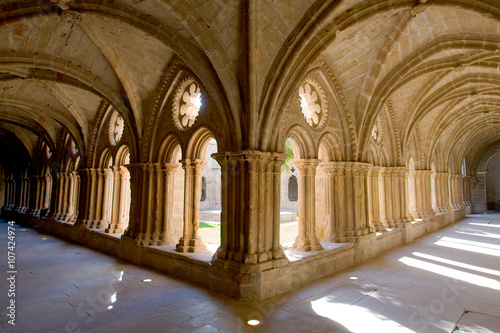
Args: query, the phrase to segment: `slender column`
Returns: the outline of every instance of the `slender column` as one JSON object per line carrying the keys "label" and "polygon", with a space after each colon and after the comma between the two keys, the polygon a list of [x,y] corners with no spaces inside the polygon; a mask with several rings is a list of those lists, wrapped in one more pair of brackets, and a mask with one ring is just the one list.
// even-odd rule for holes
{"label": "slender column", "polygon": [[78,218],[79,205],[80,183],[80,179],[79,174],[75,171],[70,174],[71,180],[71,198],[70,205],[68,211],[68,221],[71,222],[76,222],[77,216]]}
{"label": "slender column", "polygon": [[393,209],[394,202],[393,201],[393,192],[395,189],[393,186],[393,168],[383,168],[380,172],[379,182],[380,184],[381,213],[381,221],[386,228],[392,228],[396,227],[396,222],[394,218]]}
{"label": "slender column", "polygon": [[120,206],[121,181],[120,172],[120,167],[113,166],[112,171],[114,180],[113,183],[113,191],[112,200],[113,198],[112,209],[111,220],[109,226],[105,230],[106,233],[123,233],[124,231],[123,227],[119,225],[119,219],[121,207]]}
{"label": "slender column", "polygon": [[410,171],[408,175],[409,186],[410,212],[414,219],[425,219],[435,223],[436,220],[435,213],[432,208],[431,187],[431,179],[432,171],[426,170],[422,171]]}
{"label": "slender column", "polygon": [[110,168],[105,168],[107,169],[101,170],[102,174],[102,185],[103,189],[102,190],[101,207],[98,225],[95,226],[99,229],[104,229],[108,228],[111,216],[112,202],[112,189],[113,173]]}
{"label": "slender column", "polygon": [[463,203],[467,208],[467,213],[470,214],[475,213],[475,207],[472,201],[471,186],[471,178],[470,176],[467,176],[463,177]]}
{"label": "slender column", "polygon": [[333,219],[331,220],[329,240],[336,242],[355,242],[362,236],[370,233],[375,230],[370,226],[369,217],[368,178],[368,170],[371,166],[370,164],[354,162],[329,162],[323,164],[325,171],[328,176],[330,185],[329,190],[333,203]]}
{"label": "slender column", "polygon": [[61,201],[60,198],[61,194],[60,187],[61,181],[61,177],[60,173],[53,173],[51,191],[52,200],[51,207],[50,209],[53,217],[57,220],[59,219],[60,212],[60,208],[59,206]]}
{"label": "slender column", "polygon": [[198,233],[199,225],[199,209],[201,197],[201,188],[202,172],[207,162],[202,160],[181,160],[182,165],[185,170],[185,181],[184,204],[184,228],[183,235],[176,247],[176,251],[181,252],[202,252],[206,247]]}
{"label": "slender column", "polygon": [[309,160],[303,159],[301,160],[294,160],[293,163],[298,172],[298,217],[299,221],[298,228],[299,234],[296,239],[293,247],[300,251],[318,251],[323,249],[316,236],[315,211],[315,178],[316,170],[321,160]]}
{"label": "slender column", "polygon": [[[174,177],[179,168],[178,164],[152,164],[138,164],[120,168],[115,170],[115,190],[120,192],[116,195],[115,202],[119,207],[117,217],[113,217],[111,228],[106,231],[118,233],[128,227],[124,236],[132,238],[140,245],[152,245],[157,246],[171,244],[177,241],[173,235],[172,216],[174,192]],[[140,195],[135,193],[136,187],[141,188]],[[130,205],[130,194],[135,205]]]}
{"label": "slender column", "polygon": [[159,238],[158,245],[165,245],[175,243],[177,240],[174,235],[173,215],[174,203],[174,188],[175,174],[179,171],[180,165],[176,164],[166,164],[162,166],[162,174],[164,178],[163,187],[163,202],[160,201],[159,203],[162,210],[162,219],[160,225],[160,234]]}
{"label": "slender column", "polygon": [[71,199],[72,194],[70,188],[71,188],[71,184],[70,173],[62,173],[62,177],[64,180],[62,186],[62,192],[63,190],[62,199],[62,203],[61,220],[65,220],[65,222],[68,218],[69,207]]}
{"label": "slender column", "polygon": [[377,231],[384,231],[386,228],[381,221],[381,215],[382,211],[381,208],[383,205],[382,197],[380,195],[380,187],[379,176],[381,172],[382,168],[380,167],[372,167],[368,169],[368,188],[369,210],[369,220],[372,227]]}
{"label": "slender column", "polygon": [[32,215],[38,215],[40,208],[41,187],[41,177],[39,176],[34,176],[33,178],[36,184],[34,190],[33,188],[34,195],[33,200],[34,198],[33,208],[31,212]]}
{"label": "slender column", "polygon": [[125,230],[129,224],[130,214],[131,198],[130,177],[130,173],[127,168],[122,166],[120,169],[120,212],[119,223]]}
{"label": "slender column", "polygon": [[54,201],[52,194],[53,192],[53,186],[54,186],[52,174],[48,173],[45,177],[46,181],[45,194],[44,208],[48,209],[47,214],[49,216],[52,212],[51,202]]}
{"label": "slender column", "polygon": [[37,213],[40,214],[42,209],[46,208],[45,207],[45,200],[47,184],[47,181],[45,176],[40,176],[41,186],[40,196],[39,201],[39,208]]}
{"label": "slender column", "polygon": [[400,221],[404,223],[406,222],[410,222],[411,220],[409,213],[408,202],[408,169],[405,167],[400,167],[398,175],[399,180],[399,192],[401,212],[402,221]]}
{"label": "slender column", "polygon": [[391,167],[389,168],[383,168],[380,172],[379,180],[380,188],[381,216],[383,225],[388,228],[393,228],[400,227],[402,223],[410,221],[409,220],[406,196],[406,177],[407,169],[403,167]]}
{"label": "slender column", "polygon": [[88,221],[89,199],[90,192],[89,185],[90,187],[89,176],[89,169],[79,169],[77,173],[79,181],[79,187],[78,191],[79,195],[78,200],[78,213],[75,218],[76,218],[75,225],[81,225],[86,226]]}
{"label": "slender column", "polygon": [[129,238],[139,243],[141,234],[143,216],[145,216],[146,200],[143,199],[148,190],[146,180],[146,164],[131,164],[126,166],[130,173],[130,184],[131,202],[135,204],[130,205],[130,218],[128,228],[126,229],[124,234],[125,238]]}
{"label": "slender column", "polygon": [[235,153],[227,152],[213,155],[221,167],[222,210],[221,217],[221,244],[213,260],[214,264],[222,263],[227,260],[245,264],[254,264],[267,262],[273,260],[287,260],[279,243],[280,213],[280,169],[285,157],[283,154],[255,151],[244,151]]}
{"label": "slender column", "polygon": [[449,177],[449,182],[450,194],[449,198],[450,206],[455,210],[459,210],[464,208],[462,196],[462,178],[463,178],[462,174],[450,174]]}
{"label": "slender column", "polygon": [[89,189],[88,198],[88,219],[86,224],[88,228],[92,227],[94,221],[96,216],[97,211],[98,197],[99,193],[98,192],[98,169],[88,169],[88,191]]}

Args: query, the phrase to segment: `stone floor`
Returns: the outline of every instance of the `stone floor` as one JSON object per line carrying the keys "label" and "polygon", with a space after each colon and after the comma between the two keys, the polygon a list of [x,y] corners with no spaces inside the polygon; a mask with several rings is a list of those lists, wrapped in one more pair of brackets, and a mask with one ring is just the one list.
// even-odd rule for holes
{"label": "stone floor", "polygon": [[[500,214],[487,214],[470,216],[456,224],[419,239],[410,245],[394,249],[377,258],[345,270],[283,295],[260,302],[233,300],[144,268],[138,267],[86,248],[16,225],[16,326],[9,325],[6,315],[8,302],[6,278],[0,279],[1,294],[0,299],[0,332],[232,332],[426,332],[452,332],[459,321],[479,332],[500,332],[498,321],[500,310]],[[0,235],[1,265],[7,277],[7,222],[0,221]],[[252,319],[260,320],[260,325],[253,327],[246,323]],[[151,277],[152,282],[142,282]]]}

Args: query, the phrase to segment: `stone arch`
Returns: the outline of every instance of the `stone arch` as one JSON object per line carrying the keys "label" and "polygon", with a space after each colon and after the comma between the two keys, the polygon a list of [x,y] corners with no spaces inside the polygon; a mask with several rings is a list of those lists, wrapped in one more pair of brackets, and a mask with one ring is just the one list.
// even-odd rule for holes
{"label": "stone arch", "polygon": [[[299,125],[296,125],[291,127],[288,131],[286,137],[291,141],[292,145],[296,159],[309,159],[317,157],[317,151],[315,147],[314,141],[308,130],[303,127]],[[282,143],[284,146],[285,142]]]}
{"label": "stone arch", "polygon": [[343,161],[343,156],[341,148],[341,142],[337,135],[333,133],[328,132],[323,134],[319,141],[318,157],[324,161],[322,162],[338,161]]}
{"label": "stone arch", "polygon": [[108,148],[107,148],[102,151],[102,152],[99,159],[98,167],[103,169],[108,168],[109,168],[114,165],[113,161],[113,157],[110,149]]}
{"label": "stone arch", "polygon": [[199,233],[199,229],[200,215],[199,217],[202,189],[202,183],[203,171],[208,162],[206,159],[208,148],[212,139],[216,139],[212,131],[205,127],[200,127],[192,135],[187,146],[184,157],[181,161],[184,171],[184,207],[183,222],[184,220],[183,235],[176,247],[176,251],[181,252],[200,252],[207,249]]}
{"label": "stone arch", "polygon": [[217,140],[210,129],[203,127],[196,130],[191,137],[186,150],[185,155],[185,159],[197,159],[204,160],[207,152],[207,149],[212,139],[216,139]]}
{"label": "stone arch", "polygon": [[385,145],[380,148],[380,159],[379,161],[381,166],[388,167],[391,165],[391,161],[390,154],[388,150]]}
{"label": "stone arch", "polygon": [[130,178],[130,173],[126,166],[130,164],[130,148],[125,143],[119,146],[116,152],[113,166],[106,170],[105,170],[107,181],[105,185],[107,188],[103,191],[107,195],[103,200],[108,211],[106,214],[106,219],[109,219],[109,223],[105,231],[107,233],[112,233],[121,234],[128,227],[130,218],[131,193]]}
{"label": "stone arch", "polygon": [[158,155],[155,160],[160,163],[179,163],[179,161],[182,157],[182,150],[179,137],[174,133],[169,133],[165,138],[161,144],[159,150]]}
{"label": "stone arch", "polygon": [[120,147],[117,151],[115,157],[115,161],[114,165],[117,166],[124,166],[128,164],[130,164],[130,148],[125,144],[124,144],[120,146]]}

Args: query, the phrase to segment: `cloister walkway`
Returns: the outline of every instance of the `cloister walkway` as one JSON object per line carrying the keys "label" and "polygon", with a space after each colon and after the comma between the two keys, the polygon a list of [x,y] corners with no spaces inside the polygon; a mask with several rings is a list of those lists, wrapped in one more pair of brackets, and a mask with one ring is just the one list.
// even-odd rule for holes
{"label": "cloister walkway", "polygon": [[[16,225],[16,326],[9,325],[6,313],[9,300],[7,290],[9,286],[5,277],[1,279],[0,314],[0,332],[259,332],[452,332],[457,326],[479,332],[500,332],[500,299],[500,215],[495,213],[470,215],[466,219],[416,240],[411,244],[393,249],[373,259],[287,293],[262,301],[240,301],[221,296],[153,271],[133,265],[82,246],[75,244]],[[0,227],[1,266],[7,276],[7,221],[1,220]],[[246,322],[252,319],[261,321],[258,326],[250,326]]]}

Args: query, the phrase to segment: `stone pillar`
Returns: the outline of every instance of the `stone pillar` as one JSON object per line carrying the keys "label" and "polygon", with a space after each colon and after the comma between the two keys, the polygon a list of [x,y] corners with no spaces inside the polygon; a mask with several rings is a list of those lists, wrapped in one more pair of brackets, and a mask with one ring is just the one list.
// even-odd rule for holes
{"label": "stone pillar", "polygon": [[406,181],[407,177],[406,175],[408,171],[405,167],[390,167],[381,169],[379,178],[380,188],[381,216],[382,222],[386,228],[392,228],[401,227],[401,224],[410,221],[408,214],[407,199],[406,197],[407,189]]}
{"label": "stone pillar", "polygon": [[152,241],[153,245],[165,245],[175,243],[177,240],[174,235],[173,216],[174,190],[174,178],[180,167],[178,164],[155,164],[156,174],[156,180],[155,203],[157,213],[154,217],[153,221],[153,234]]}
{"label": "stone pillar", "polygon": [[147,216],[146,209],[147,209],[146,202],[148,198],[146,195],[149,190],[146,180],[147,180],[147,164],[131,164],[126,166],[130,173],[131,203],[133,203],[130,208],[130,218],[128,227],[125,231],[123,238],[129,239],[139,244],[141,232],[144,230],[142,221],[144,216]]}
{"label": "stone pillar", "polygon": [[410,171],[408,174],[409,207],[410,213],[414,219],[424,219],[432,222],[436,221],[435,213],[432,207],[431,184],[431,176],[433,172],[429,170],[424,170],[422,171]]}
{"label": "stone pillar", "polygon": [[50,214],[52,197],[53,179],[51,174],[50,173],[45,176],[45,192],[44,203],[43,208],[47,208],[48,210],[47,215]]}
{"label": "stone pillar", "polygon": [[448,200],[449,192],[448,183],[448,179],[449,173],[433,173],[431,177],[432,200],[432,204],[433,208],[436,213],[443,213],[447,212],[449,208]]}
{"label": "stone pillar", "polygon": [[185,170],[184,210],[184,228],[183,235],[176,247],[176,251],[181,252],[202,252],[206,247],[198,233],[199,225],[199,211],[201,196],[201,192],[202,172],[207,162],[202,160],[181,160],[182,166]]}
{"label": "stone pillar", "polygon": [[393,199],[393,192],[395,189],[393,183],[393,168],[383,168],[380,172],[379,178],[380,188],[381,210],[381,221],[386,228],[396,228],[396,221],[393,212],[393,205],[395,204],[392,199]]}
{"label": "stone pillar", "polygon": [[299,234],[294,242],[293,247],[300,251],[318,251],[323,249],[316,235],[316,225],[315,220],[316,216],[315,211],[315,181],[316,169],[321,161],[319,160],[302,159],[300,160],[294,160],[293,163],[297,170],[298,176],[298,230]]}
{"label": "stone pillar", "polygon": [[121,182],[120,171],[120,167],[112,166],[113,179],[114,177],[113,184],[112,207],[111,220],[109,226],[105,230],[106,233],[123,233],[125,229],[123,225],[120,225],[119,221],[120,211],[121,209],[120,204]]}
{"label": "stone pillar", "polygon": [[475,213],[475,207],[473,203],[472,204],[471,185],[471,178],[470,176],[467,176],[463,177],[463,203],[466,207],[466,210],[467,214],[471,214]]}
{"label": "stone pillar", "polygon": [[57,192],[57,209],[56,213],[55,218],[59,220],[63,220],[64,218],[64,210],[66,198],[68,194],[66,191],[66,182],[67,184],[66,174],[62,172],[56,174]]}
{"label": "stone pillar", "polygon": [[39,196],[37,215],[39,215],[44,207],[45,203],[46,188],[47,184],[45,176],[40,176],[40,182],[41,186],[40,193],[40,198]]}
{"label": "stone pillar", "polygon": [[101,206],[99,222],[96,226],[100,229],[104,229],[108,228],[111,219],[111,215],[113,194],[112,189],[113,191],[113,171],[109,168],[105,168],[107,169],[101,170],[102,182],[102,187],[103,187],[102,191]]}
{"label": "stone pillar", "polygon": [[80,183],[80,178],[77,172],[75,171],[70,174],[71,180],[71,186],[70,190],[71,194],[71,198],[68,210],[68,222],[75,222],[78,216],[79,205]]}
{"label": "stone pillar", "polygon": [[89,221],[90,197],[90,169],[81,169],[76,172],[79,178],[79,191],[78,212],[77,219],[75,224],[78,225],[87,226]]}
{"label": "stone pillar", "polygon": [[252,264],[263,263],[275,260],[284,264],[288,262],[279,243],[280,213],[280,170],[285,158],[284,154],[254,151],[233,152],[212,155],[217,161],[221,167],[222,210],[221,215],[221,245],[214,257],[214,265],[224,266],[223,262],[227,260],[245,264]]}
{"label": "stone pillar", "polygon": [[63,193],[62,202],[62,206],[61,215],[60,219],[63,220],[67,221],[68,217],[69,208],[72,194],[71,191],[71,184],[70,173],[61,173],[63,180],[62,189]]}
{"label": "stone pillar", "polygon": [[369,219],[368,184],[368,171],[371,165],[366,163],[352,162],[326,162],[323,166],[328,177],[329,189],[331,201],[330,206],[333,206],[333,211],[331,223],[329,240],[336,242],[355,242],[362,236],[373,232],[373,228],[370,225]]}
{"label": "stone pillar", "polygon": [[368,169],[368,189],[369,211],[369,221],[371,225],[375,231],[384,231],[386,228],[381,221],[381,207],[383,203],[381,200],[380,191],[380,187],[379,176],[382,169],[383,168],[375,166]]}
{"label": "stone pillar", "polygon": [[99,194],[98,191],[98,169],[91,168],[87,170],[87,180],[88,184],[87,185],[88,195],[87,200],[88,198],[88,211],[87,216],[88,214],[88,219],[85,224],[87,228],[91,228],[96,220],[98,199]]}
{"label": "stone pillar", "polygon": [[[137,164],[127,166],[130,171],[130,179],[129,173],[123,166],[120,172],[120,190],[119,198],[120,214],[118,218],[118,230],[125,228],[128,225],[125,236],[134,240],[138,245],[152,245],[157,246],[173,244],[179,240],[174,238],[173,216],[174,188],[174,177],[179,168],[179,164],[149,164]],[[131,193],[134,204],[131,207],[129,199]],[[200,178],[200,193],[201,191],[201,176]],[[129,206],[131,210],[129,215]],[[128,217],[130,214],[130,222]]]}
{"label": "stone pillar", "polygon": [[462,174],[450,174],[449,177],[449,185],[450,191],[449,202],[451,207],[455,210],[460,210],[465,208],[463,201],[462,195],[463,191],[462,186],[462,181],[463,177]]}

